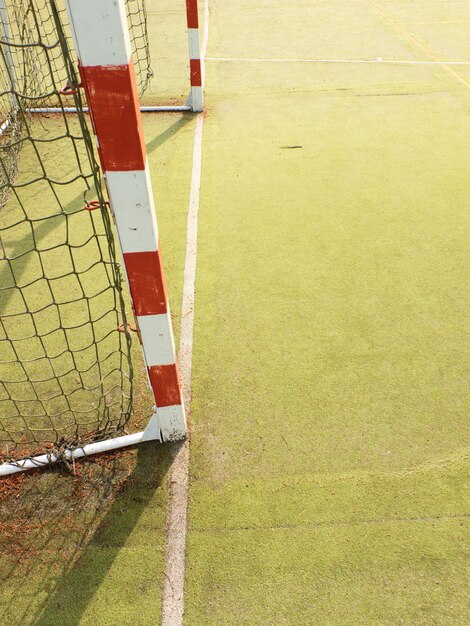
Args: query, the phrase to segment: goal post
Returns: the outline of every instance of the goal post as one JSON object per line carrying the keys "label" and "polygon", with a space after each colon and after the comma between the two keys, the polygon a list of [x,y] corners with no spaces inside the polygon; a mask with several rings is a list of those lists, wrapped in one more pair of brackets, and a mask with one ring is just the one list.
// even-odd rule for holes
{"label": "goal post", "polygon": [[98,144],[98,150],[117,230],[148,375],[156,404],[156,423],[164,441],[182,439],[186,433],[185,415],[177,367],[171,318],[164,280],[153,196],[131,51],[123,0],[67,0],[67,7],[78,57],[80,74]]}
{"label": "goal post", "polygon": [[[0,370],[8,375],[0,380],[0,445],[6,443],[7,454],[0,449],[0,476],[152,440],[175,441],[186,438],[187,427],[162,263],[160,243],[124,0],[66,0],[67,17],[54,0],[47,0],[43,23],[34,16],[32,30],[39,29],[17,44],[13,32],[13,52],[19,49],[25,67],[19,67],[17,57],[10,59],[7,32],[0,0],[0,16],[3,24],[0,77],[6,87],[0,92],[4,122],[10,120],[10,127],[0,130],[0,313]],[[130,336],[120,276],[121,271],[127,283],[147,378],[156,405],[147,427],[139,432],[124,435],[132,407],[132,365],[130,359]],[[187,0],[193,107],[202,107],[202,97],[196,1]],[[34,123],[30,103],[55,102],[63,115]],[[19,90],[7,66],[18,67],[22,87],[32,68],[47,68],[26,91]],[[71,28],[78,61],[78,74],[62,26],[66,18]],[[73,96],[77,117],[67,118],[63,96]],[[62,168],[60,153],[51,149],[71,147],[70,164]],[[53,43],[45,37],[54,22],[58,33]],[[92,337],[86,346],[77,345],[78,333]],[[89,133],[94,132],[100,168],[96,161]],[[57,84],[65,75],[70,80],[65,94]],[[116,258],[113,232],[118,238],[121,263]],[[42,11],[35,0],[28,0],[28,9]],[[92,363],[84,365],[87,349],[93,351]],[[95,278],[95,270],[102,272],[103,288]],[[84,115],[86,98],[92,131]],[[46,314],[53,318],[52,326],[44,327]],[[70,201],[81,186],[84,190],[80,208],[80,194]],[[97,202],[86,199],[88,192],[96,194]],[[106,186],[108,202],[101,187],[101,175]],[[24,202],[31,187],[32,205]],[[21,247],[14,248],[21,233]],[[105,319],[107,327],[98,328]],[[27,165],[22,173],[22,159]]]}
{"label": "goal post", "polygon": [[195,112],[199,112],[203,110],[203,100],[202,73],[200,51],[199,23],[198,10],[198,4],[197,0],[186,0],[186,8],[188,35],[188,41],[190,65],[191,101],[191,109]]}
{"label": "goal post", "polygon": [[[5,0],[0,0],[0,37],[6,41],[11,43],[11,35],[10,31],[7,7],[6,8]],[[15,67],[10,48],[6,47],[4,52],[5,64],[5,69],[8,76],[9,80],[12,85],[16,84],[16,78]],[[16,106],[16,98],[13,92],[10,95],[12,111]]]}

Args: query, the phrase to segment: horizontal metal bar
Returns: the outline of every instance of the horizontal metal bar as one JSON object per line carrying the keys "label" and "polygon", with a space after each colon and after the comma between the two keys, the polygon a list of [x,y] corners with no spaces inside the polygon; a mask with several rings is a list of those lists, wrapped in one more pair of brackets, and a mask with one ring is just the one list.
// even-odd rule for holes
{"label": "horizontal metal bar", "polygon": [[141,112],[169,112],[174,111],[179,112],[188,111],[192,111],[191,106],[187,105],[180,105],[178,106],[141,106],[140,109]]}
{"label": "horizontal metal bar", "polygon": [[[137,433],[88,444],[80,448],[65,450],[65,458],[70,461],[92,455],[129,446],[138,444],[145,440],[149,440],[148,436],[144,437],[147,431],[142,431]],[[20,460],[14,463],[5,463],[0,465],[0,477],[34,469],[43,468],[55,463],[59,460],[55,454],[47,455],[43,454],[29,459]]]}
{"label": "horizontal metal bar", "polygon": [[[191,107],[187,105],[182,105],[180,106],[141,106],[140,111],[144,113],[161,112],[177,112],[192,111]],[[77,107],[43,107],[41,108],[29,108],[27,113],[63,113],[61,112],[70,113],[77,113]],[[88,107],[83,107],[83,112],[88,112]]]}

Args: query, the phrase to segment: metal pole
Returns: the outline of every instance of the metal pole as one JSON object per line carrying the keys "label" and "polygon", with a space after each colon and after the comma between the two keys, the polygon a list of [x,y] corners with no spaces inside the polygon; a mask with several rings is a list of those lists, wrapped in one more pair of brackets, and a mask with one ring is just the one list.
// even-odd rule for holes
{"label": "metal pole", "polygon": [[[14,92],[16,88],[17,82],[16,71],[10,46],[5,45],[3,49],[6,68],[9,78],[12,91],[11,96],[11,101],[12,111],[15,111],[18,107],[18,103],[16,95]],[[8,11],[6,4],[6,0],[0,0],[0,17],[1,37],[6,42],[12,41]]]}
{"label": "metal pole", "polygon": [[[158,440],[162,440],[155,428],[155,423],[151,420],[146,430],[136,433],[93,443],[85,445],[81,447],[72,449],[66,449],[64,454],[67,461],[70,461],[92,455],[138,444],[145,441]],[[0,477],[48,466],[59,462],[61,457],[57,457],[54,453],[35,456],[29,459],[25,459],[12,463],[6,463],[0,464]]]}
{"label": "metal pole", "polygon": [[80,66],[80,74],[98,142],[98,150],[117,230],[148,376],[156,406],[155,416],[163,441],[174,441],[186,437],[186,419],[176,359],[171,317],[164,278],[150,173],[147,157],[130,44],[124,0],[66,0]]}
{"label": "metal pole", "polygon": [[200,51],[199,32],[198,5],[197,0],[186,0],[186,9],[188,33],[188,40],[190,64],[190,74],[191,94],[190,98],[191,104],[191,110],[195,112],[199,112],[203,110],[203,98],[202,77]]}
{"label": "metal pole", "polygon": [[[143,113],[166,112],[184,112],[193,111],[190,105],[173,106],[163,106],[141,106],[139,110]],[[77,107],[43,107],[41,108],[30,108],[26,111],[29,113],[77,113]],[[89,108],[85,106],[82,110],[84,112],[88,112]]]}

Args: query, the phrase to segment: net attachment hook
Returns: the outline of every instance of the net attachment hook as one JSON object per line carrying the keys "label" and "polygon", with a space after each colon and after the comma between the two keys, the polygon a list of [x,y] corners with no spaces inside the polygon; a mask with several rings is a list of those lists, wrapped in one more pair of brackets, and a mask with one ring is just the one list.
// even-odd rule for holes
{"label": "net attachment hook", "polygon": [[65,96],[68,95],[75,95],[78,91],[78,89],[82,87],[82,83],[75,85],[69,80],[65,86],[59,91],[60,94]]}
{"label": "net attachment hook", "polygon": [[[84,210],[91,211],[93,211],[101,208],[101,204],[99,200],[94,200],[92,201],[88,201],[85,203]],[[102,204],[107,207],[109,207],[110,206],[108,201],[104,201]]]}
{"label": "net attachment hook", "polygon": [[[129,323],[127,325],[127,329],[132,332],[138,333],[138,329],[134,327]],[[125,332],[124,329],[124,323],[121,323],[118,327],[118,331],[122,333]]]}

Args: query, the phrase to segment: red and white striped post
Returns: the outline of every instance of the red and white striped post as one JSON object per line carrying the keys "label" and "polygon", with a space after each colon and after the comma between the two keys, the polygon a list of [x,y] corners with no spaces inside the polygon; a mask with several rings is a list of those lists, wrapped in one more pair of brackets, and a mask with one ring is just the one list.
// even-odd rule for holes
{"label": "red and white striped post", "polygon": [[185,413],[176,361],[173,332],[160,254],[156,216],[131,52],[124,0],[66,0],[79,62],[80,74],[97,138],[99,155],[117,228],[135,315],[140,334],[149,380],[155,399],[154,429],[163,441],[178,440],[186,436]]}
{"label": "red and white striped post", "polygon": [[186,0],[186,6],[190,67],[191,103],[191,109],[195,112],[199,112],[203,110],[203,99],[202,76],[200,52],[199,31],[198,4],[198,0]]}

